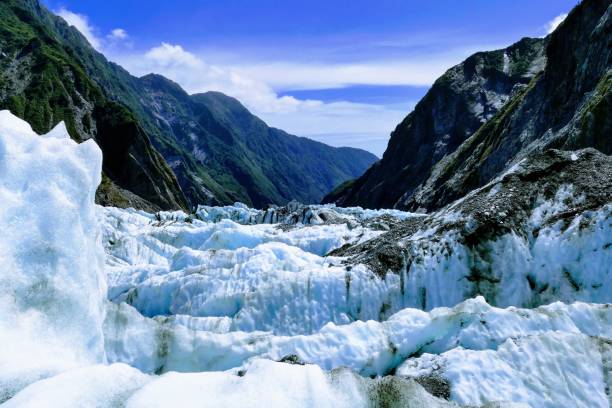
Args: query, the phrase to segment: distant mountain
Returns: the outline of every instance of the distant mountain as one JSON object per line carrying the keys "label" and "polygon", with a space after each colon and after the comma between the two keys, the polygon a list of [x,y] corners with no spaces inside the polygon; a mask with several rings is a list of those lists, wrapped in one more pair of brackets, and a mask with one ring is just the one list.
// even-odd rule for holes
{"label": "distant mountain", "polygon": [[610,58],[611,42],[612,7],[608,0],[585,0],[573,10],[557,30],[545,39],[524,39],[506,49],[475,54],[462,63],[452,68],[436,81],[428,93],[393,132],[387,149],[382,158],[361,177],[338,188],[325,198],[323,202],[335,202],[340,205],[359,205],[372,208],[389,207],[413,210],[431,210],[441,207],[483,185],[534,151],[543,151],[549,148],[572,149],[594,147],[606,154],[612,154],[610,91],[612,83]]}
{"label": "distant mountain", "polygon": [[176,156],[177,148],[160,143],[158,148],[177,175],[187,197],[193,203],[223,203],[239,201],[261,207],[271,203],[284,203],[293,199],[305,202],[319,202],[325,193],[339,183],[362,174],[377,158],[364,150],[348,148],[333,148],[321,143],[288,134],[280,130],[268,127],[263,121],[252,114],[237,100],[217,92],[189,95],[173,82],[159,75],[148,75],[141,79],[144,105],[157,117],[158,126],[166,131],[179,148],[188,153],[189,163]]}
{"label": "distant mountain", "polygon": [[189,96],[176,84],[155,74],[138,79],[96,51],[78,31],[48,11],[36,0],[4,0],[0,5],[0,109],[8,109],[29,122],[38,133],[46,132],[63,119],[72,137],[77,140],[96,139],[104,153],[103,182],[97,194],[98,203],[124,207],[131,206],[148,210],[186,208],[201,204],[228,204],[238,200],[258,208],[270,204],[283,204],[293,199],[316,203],[337,184],[360,175],[377,159],[373,154],[357,149],[335,148],[268,127],[235,100],[217,93]]}

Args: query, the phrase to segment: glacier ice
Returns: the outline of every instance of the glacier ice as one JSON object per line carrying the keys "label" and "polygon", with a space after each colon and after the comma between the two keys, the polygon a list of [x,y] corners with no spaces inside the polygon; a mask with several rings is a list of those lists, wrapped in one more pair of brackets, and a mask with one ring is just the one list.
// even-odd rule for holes
{"label": "glacier ice", "polygon": [[62,124],[45,137],[37,136],[27,123],[16,118],[7,111],[0,111],[0,223],[2,230],[0,237],[0,343],[0,400],[5,399],[22,386],[43,377],[71,368],[104,361],[102,326],[104,318],[104,299],[106,295],[106,281],[103,268],[104,254],[99,238],[96,210],[93,203],[96,188],[100,181],[102,154],[93,141],[77,144],[69,139]]}
{"label": "glacier ice", "polygon": [[2,405],[6,408],[17,407],[22,408],[59,407],[92,407],[111,408],[124,406],[127,399],[135,392],[151,381],[151,377],[136,369],[123,364],[102,365],[98,364],[73,369],[36,382],[23,389],[14,397]]}
{"label": "glacier ice", "polygon": [[213,206],[197,206],[196,215],[201,221],[216,222],[227,219],[246,225],[261,224],[282,224],[293,225],[297,224],[308,225],[318,225],[331,222],[338,223],[346,222],[355,224],[378,217],[387,216],[401,220],[422,215],[391,209],[364,209],[360,207],[337,207],[333,204],[319,205],[306,205],[293,201],[283,207],[273,206],[264,210],[252,209],[242,203],[236,203],[232,206],[217,207]]}
{"label": "glacier ice", "polygon": [[[109,297],[115,301],[127,301],[147,316],[178,314],[230,320],[231,330],[271,330],[278,334],[310,333],[328,322],[347,323],[355,319],[377,319],[388,297],[387,282],[371,278],[371,273],[363,266],[348,271],[335,257],[323,257],[330,251],[348,243],[358,243],[379,235],[379,231],[360,226],[350,227],[346,224],[314,225],[307,228],[283,229],[274,224],[242,225],[228,219],[221,219],[213,223],[195,219],[188,222],[169,220],[168,214],[156,216],[135,211],[104,208],[103,213],[104,239],[108,254]],[[356,294],[353,299],[346,300],[347,289]],[[389,281],[399,280],[390,276]]]}
{"label": "glacier ice", "polygon": [[609,373],[612,368],[612,342],[608,339],[595,337],[574,333],[550,331],[516,338],[510,337],[495,349],[475,350],[458,347],[438,355],[425,354],[418,358],[406,360],[397,370],[397,375],[408,377],[434,376],[438,378],[443,378],[453,385],[451,393],[452,399],[462,404],[479,405],[491,400],[520,402],[545,407],[573,406],[592,407],[605,406],[609,403],[606,391],[610,385]]}
{"label": "glacier ice", "polygon": [[[422,353],[440,354],[457,347],[475,350],[495,349],[509,339],[550,332],[576,333],[591,336],[612,337],[612,309],[606,305],[579,303],[568,305],[556,303],[534,309],[494,308],[479,297],[461,303],[453,308],[439,308],[429,312],[406,308],[384,321],[359,321],[343,325],[327,324],[317,332],[309,335],[280,336],[267,332],[237,332],[219,333],[190,329],[172,317],[161,319],[147,319],[127,305],[113,306],[107,317],[106,336],[108,357],[111,361],[127,363],[148,372],[163,371],[216,371],[239,367],[254,356],[279,360],[290,355],[296,355],[301,361],[314,364],[328,370],[346,366],[366,376],[390,374],[407,358]],[[139,365],[143,360],[147,365]]]}
{"label": "glacier ice", "polygon": [[[5,111],[0,113],[0,256],[0,405],[10,407],[58,407],[253,406],[370,407],[392,403],[402,406],[447,407],[468,406],[609,407],[612,382],[612,308],[610,304],[610,251],[602,250],[611,241],[610,205],[578,212],[567,225],[554,221],[584,199],[569,185],[561,186],[554,197],[538,200],[528,219],[532,236],[503,235],[489,245],[489,261],[500,282],[495,298],[473,297],[467,280],[475,256],[456,231],[441,226],[471,221],[453,207],[434,215],[435,223],[402,236],[421,261],[381,274],[364,258],[343,256],[344,248],[358,248],[366,252],[399,226],[408,229],[426,216],[395,211],[298,205],[255,210],[242,205],[200,208],[192,215],[176,212],[147,213],[130,209],[104,208],[94,205],[95,188],[100,181],[101,153],[93,141],[77,144],[69,139],[63,123],[41,138],[25,123]],[[426,288],[428,303],[424,308],[421,288]],[[501,192],[493,187],[487,194],[494,196]],[[578,164],[584,155],[576,153]]]}
{"label": "glacier ice", "polygon": [[405,307],[427,309],[455,305],[478,294],[484,294],[489,302],[499,306],[531,307],[556,301],[612,302],[612,251],[609,246],[612,229],[612,204],[579,214],[568,224],[547,222],[570,208],[571,186],[562,186],[553,199],[538,201],[528,221],[527,237],[510,232],[475,246],[466,245],[465,231],[452,226],[463,221],[469,229],[472,220],[451,208],[431,216],[436,224],[399,238],[394,243],[404,247],[407,255],[399,255],[397,270],[382,274],[373,270],[366,261],[347,263],[346,257],[334,256],[338,248],[367,246],[386,231],[364,221],[383,216],[398,222],[421,219],[419,215],[394,211],[371,213],[357,209],[342,209],[326,206],[311,206],[297,213],[326,211],[328,223],[314,225],[301,223],[259,224],[244,214],[259,213],[259,222],[267,218],[259,212],[242,206],[217,208],[207,207],[203,221],[174,213],[146,214],[138,211],[107,208],[103,210],[104,241],[108,255],[109,295],[114,302],[128,302],[146,316],[183,315],[200,318],[201,324],[214,324],[232,331],[270,331],[280,335],[311,334],[328,323],[344,324],[359,320],[383,320]]}

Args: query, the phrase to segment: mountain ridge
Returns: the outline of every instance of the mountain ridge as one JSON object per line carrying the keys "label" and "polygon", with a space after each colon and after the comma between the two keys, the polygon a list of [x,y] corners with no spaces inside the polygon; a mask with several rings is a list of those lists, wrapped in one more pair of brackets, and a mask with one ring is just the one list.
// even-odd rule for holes
{"label": "mountain ridge", "polygon": [[[430,211],[444,206],[486,183],[532,152],[554,148],[571,150],[589,147],[594,147],[607,154],[612,153],[610,115],[610,86],[611,82],[610,55],[610,38],[612,7],[606,0],[585,0],[575,7],[562,24],[550,35],[544,39],[524,39],[508,48],[488,53],[478,53],[448,71],[434,85],[427,95],[393,132],[385,155],[361,177],[325,198],[323,202],[335,202],[340,205],[359,205],[372,208],[389,207],[414,211]],[[458,139],[460,143],[445,144],[442,153],[435,157],[437,146],[450,133],[432,131],[437,123],[444,123],[445,117],[437,113],[428,99],[437,92],[444,93],[449,73],[456,71],[465,72],[466,64],[473,58],[498,55],[494,71],[482,71],[481,80],[486,84],[496,80],[507,66],[512,74],[513,64],[512,47],[519,51],[528,43],[539,44],[533,52],[519,53],[515,63],[519,70],[530,75],[520,78],[491,116],[474,128],[460,125],[460,121],[450,121],[451,126],[465,131]],[[466,86],[466,92],[455,95],[465,102],[481,94],[460,81],[459,85]],[[456,108],[444,111],[446,115],[459,114],[463,109]],[[418,130],[425,125],[431,128],[423,133]],[[476,119],[473,112],[466,117]],[[525,69],[534,66],[537,70]]]}
{"label": "mountain ridge", "polygon": [[411,113],[407,115],[391,134],[391,138],[382,158],[344,191],[338,191],[326,198],[324,202],[335,201],[340,205],[360,205],[366,207],[393,207],[405,191],[411,191],[424,181],[431,166],[443,157],[456,149],[472,134],[498,112],[520,85],[526,85],[542,65],[542,55],[545,39],[524,38],[506,48],[492,51],[475,53],[459,64],[449,69],[437,80]]}
{"label": "mountain ridge", "polygon": [[[174,123],[174,127],[157,111],[156,100],[150,94],[150,77],[137,78],[96,51],[78,31],[48,11],[35,0],[24,1],[8,0],[0,5],[5,28],[0,32],[0,51],[7,53],[6,61],[0,61],[0,108],[6,108],[30,122],[38,133],[44,133],[64,119],[70,133],[75,140],[96,139],[105,152],[104,178],[98,196],[99,202],[106,205],[132,206],[149,210],[164,209],[193,208],[198,204],[229,204],[239,200],[251,205],[283,204],[293,199],[316,202],[337,183],[360,175],[377,157],[364,151],[339,149],[324,145],[315,145],[304,139],[278,143],[290,144],[315,162],[311,167],[296,168],[294,155],[279,160],[265,168],[260,167],[271,156],[283,154],[272,145],[263,155],[250,150],[243,143],[238,150],[227,149],[232,137],[257,139],[269,133],[278,139],[285,139],[291,135],[279,130],[260,130],[260,134],[240,135],[230,129],[227,123],[221,123],[204,104],[198,103],[195,112],[201,121],[196,137],[210,148],[204,161],[193,156],[197,153],[179,127],[198,118],[185,116],[185,123]],[[175,83],[170,88],[167,81],[160,98],[192,98]],[[46,67],[44,75],[27,61],[40,47],[54,52],[39,53],[38,57]],[[54,90],[60,90],[58,97],[52,100],[47,95],[55,96]],[[286,172],[292,173],[293,180],[283,177]],[[227,157],[226,152],[231,150],[237,157]],[[21,64],[10,64],[9,60],[19,60]],[[316,160],[324,150],[324,160]]]}
{"label": "mountain ridge", "polygon": [[[145,101],[159,121],[163,123],[173,135],[175,140],[195,158],[203,163],[214,181],[222,180],[227,187],[225,193],[230,196],[224,200],[211,200],[189,189],[188,181],[190,174],[182,162],[173,167],[179,178],[187,195],[194,194],[192,201],[209,204],[240,201],[262,207],[270,203],[285,203],[294,199],[302,201],[318,201],[340,180],[349,179],[345,175],[359,174],[377,159],[373,154],[358,149],[346,148],[331,148],[325,144],[289,134],[281,130],[269,127],[265,122],[248,111],[237,99],[215,91],[189,95],[175,83],[160,75],[150,74],[140,79],[145,91]],[[218,196],[224,194],[214,183],[207,182],[206,188]],[[171,164],[175,163],[171,152],[160,144],[159,148]]]}

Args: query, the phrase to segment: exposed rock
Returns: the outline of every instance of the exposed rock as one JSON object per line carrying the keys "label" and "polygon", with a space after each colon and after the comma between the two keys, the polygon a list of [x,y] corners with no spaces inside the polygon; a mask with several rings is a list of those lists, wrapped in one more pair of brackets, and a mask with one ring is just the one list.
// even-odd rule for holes
{"label": "exposed rock", "polygon": [[[336,191],[330,199],[341,205],[359,205],[367,207],[391,207],[417,211],[429,211],[443,207],[493,179],[533,152],[540,152],[550,148],[560,148],[570,150],[593,147],[607,154],[612,153],[610,109],[611,65],[611,42],[612,7],[607,0],[585,0],[573,10],[556,31],[544,40],[523,40],[505,50],[476,54],[441,77],[425,97],[392,134],[389,146],[382,159],[342,192]],[[482,110],[476,102],[481,95],[488,95]]]}
{"label": "exposed rock", "polygon": [[143,210],[149,212],[156,212],[162,209],[158,206],[153,204],[143,199],[130,191],[123,189],[110,180],[107,176],[103,174],[102,181],[96,192],[96,203],[105,206],[112,206],[120,208],[134,208]]}
{"label": "exposed rock", "polygon": [[297,365],[304,365],[305,363],[295,354],[291,354],[286,356],[279,360],[279,362]]}
{"label": "exposed rock", "polygon": [[484,123],[491,119],[520,88],[531,80],[545,66],[544,47],[547,40],[526,38],[505,49],[475,54],[462,63],[450,69],[436,81],[427,94],[393,132],[387,149],[382,159],[357,180],[340,187],[325,198],[323,202],[334,202],[341,206],[357,205],[369,208],[392,208],[404,193],[411,192],[426,179],[432,165],[451,153]]}

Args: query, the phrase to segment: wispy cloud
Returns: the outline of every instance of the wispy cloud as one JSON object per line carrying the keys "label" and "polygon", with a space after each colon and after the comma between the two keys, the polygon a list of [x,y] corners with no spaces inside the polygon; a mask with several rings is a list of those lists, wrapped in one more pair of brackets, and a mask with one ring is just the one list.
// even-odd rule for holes
{"label": "wispy cloud", "polygon": [[[364,147],[380,155],[391,130],[408,112],[416,101],[407,101],[401,106],[390,106],[344,101],[325,102],[315,99],[301,99],[291,96],[290,92],[279,95],[281,90],[337,88],[360,84],[375,85],[429,85],[448,67],[461,60],[467,54],[466,50],[411,60],[316,63],[283,61],[275,62],[247,61],[218,64],[208,62],[206,58],[179,45],[165,42],[144,51],[136,51],[115,45],[131,41],[127,31],[117,28],[104,35],[92,25],[87,17],[62,8],[57,13],[82,33],[95,48],[103,52],[137,76],[153,73],[161,74],[177,82],[189,93],[219,91],[236,98],[269,124],[300,136],[308,136],[334,145],[343,144]],[[372,143],[363,141],[367,134]]]}
{"label": "wispy cloud", "polygon": [[129,38],[127,31],[121,28],[116,28],[112,30],[104,37],[95,26],[91,24],[88,16],[71,11],[65,8],[61,8],[55,12],[55,13],[61,17],[70,25],[76,28],[88,41],[92,47],[99,51],[104,51],[109,48],[115,47],[119,43],[124,41]]}
{"label": "wispy cloud", "polygon": [[546,28],[547,34],[551,33],[564,21],[568,14],[564,13],[557,16],[546,24]]}
{"label": "wispy cloud", "polygon": [[129,37],[125,29],[119,28],[114,28],[107,36],[108,40],[117,41],[125,40]]}
{"label": "wispy cloud", "polygon": [[340,88],[353,85],[401,85],[424,86],[430,85],[451,66],[461,61],[464,56],[441,56],[434,59],[414,60],[368,61],[352,63],[324,64],[293,63],[289,62],[261,63],[256,62],[248,65],[233,65],[232,69],[240,73],[265,82],[275,89],[290,90],[324,89],[329,88]]}
{"label": "wispy cloud", "polygon": [[95,49],[100,49],[102,42],[101,38],[97,34],[97,30],[91,25],[87,16],[81,14],[75,13],[65,8],[61,8],[55,13],[64,19],[68,24],[76,28],[88,41]]}
{"label": "wispy cloud", "polygon": [[177,82],[190,93],[196,93],[214,90],[222,92],[237,98],[251,108],[261,112],[273,112],[280,113],[295,112],[299,107],[320,105],[321,101],[307,100],[299,100],[290,96],[279,97],[275,91],[267,84],[236,72],[230,68],[209,64],[199,57],[176,44],[163,43],[158,46],[150,49],[143,54],[136,54],[120,55],[115,58],[131,72],[138,76],[150,73],[157,73],[165,76]]}
{"label": "wispy cloud", "polygon": [[[279,96],[272,86],[266,82],[252,77],[247,72],[231,67],[209,64],[200,57],[176,44],[163,43],[141,54],[125,54],[113,58],[134,74],[139,76],[154,72],[165,76],[177,82],[189,93],[195,93],[215,90],[237,98],[252,111],[271,125],[302,136],[311,136],[315,139],[336,145],[341,141],[348,145],[364,147],[379,154],[391,130],[407,113],[411,105],[409,100],[402,108],[342,101],[327,103],[319,100],[307,99],[300,99],[287,95]],[[369,146],[365,143],[351,140],[350,134],[369,134],[381,139]],[[304,74],[309,74],[307,69]]]}

